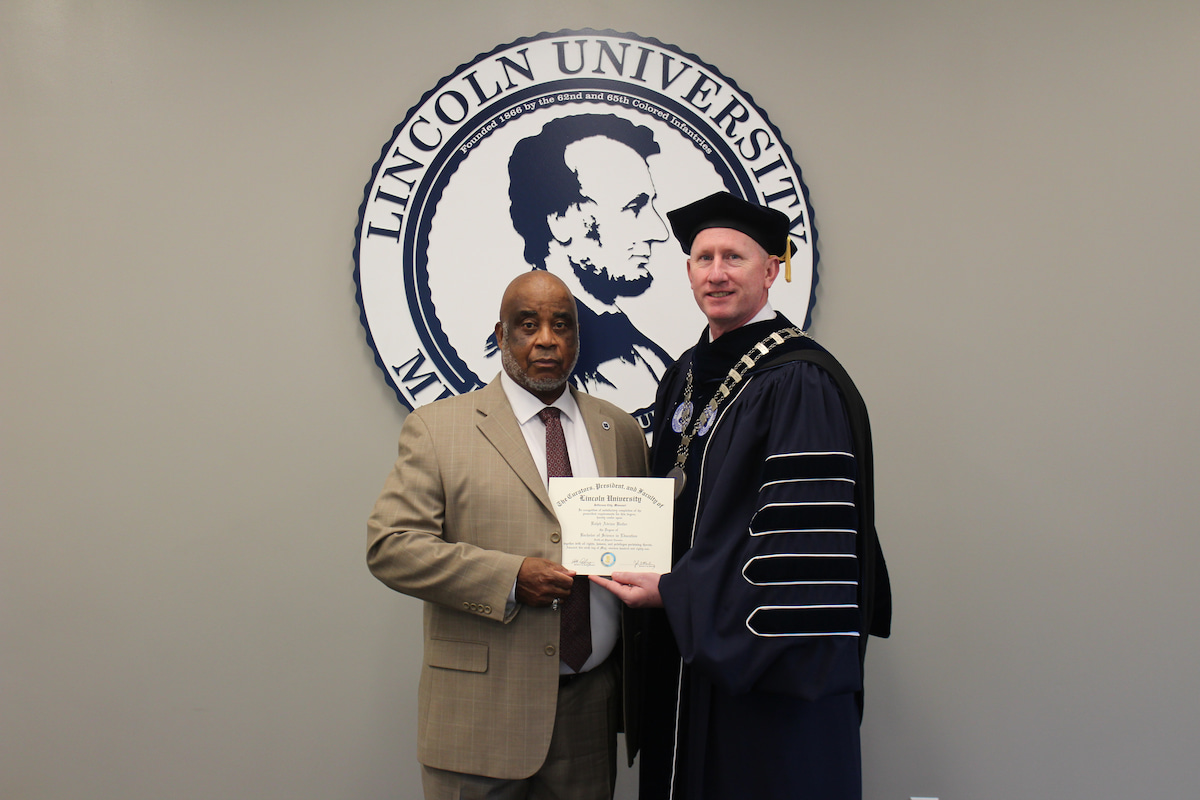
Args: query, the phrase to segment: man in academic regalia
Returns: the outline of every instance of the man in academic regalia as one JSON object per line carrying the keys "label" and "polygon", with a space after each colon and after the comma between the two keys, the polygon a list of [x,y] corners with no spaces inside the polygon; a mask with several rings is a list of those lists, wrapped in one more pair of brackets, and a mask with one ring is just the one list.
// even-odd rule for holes
{"label": "man in academic regalia", "polygon": [[862,668],[867,634],[889,634],[891,605],[886,569],[874,531],[871,441],[865,406],[849,377],[833,357],[769,305],[768,292],[790,251],[788,216],[784,214],[719,192],[668,214],[674,235],[688,254],[687,269],[694,297],[709,322],[698,343],[668,370],[657,393],[652,472],[676,478],[673,568],[669,574],[615,573],[610,581],[593,578],[634,608],[648,608],[630,654],[638,668],[626,680],[642,680],[641,713],[629,723],[630,746],[641,746],[641,800],[813,798],[851,800],[861,797],[860,723],[862,708]]}

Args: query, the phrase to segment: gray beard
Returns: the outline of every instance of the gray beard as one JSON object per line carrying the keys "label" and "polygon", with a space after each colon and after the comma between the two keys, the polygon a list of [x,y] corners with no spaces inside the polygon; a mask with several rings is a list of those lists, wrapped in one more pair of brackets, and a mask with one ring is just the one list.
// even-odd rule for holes
{"label": "gray beard", "polygon": [[548,378],[533,378],[522,372],[514,357],[508,344],[510,333],[509,327],[506,323],[503,327],[504,340],[500,347],[502,363],[506,373],[521,387],[532,393],[545,392],[553,392],[565,386],[578,360],[579,353],[577,347],[574,359],[567,370],[565,375],[562,379]]}

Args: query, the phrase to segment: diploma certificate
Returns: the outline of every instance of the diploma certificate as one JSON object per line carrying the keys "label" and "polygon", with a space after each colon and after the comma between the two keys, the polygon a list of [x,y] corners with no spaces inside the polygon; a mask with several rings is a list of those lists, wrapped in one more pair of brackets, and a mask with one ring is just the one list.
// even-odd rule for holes
{"label": "diploma certificate", "polygon": [[551,477],[549,481],[549,495],[562,529],[562,564],[580,574],[610,575],[614,571],[651,572],[662,574],[670,571],[671,564],[674,482],[671,478],[567,478]]}

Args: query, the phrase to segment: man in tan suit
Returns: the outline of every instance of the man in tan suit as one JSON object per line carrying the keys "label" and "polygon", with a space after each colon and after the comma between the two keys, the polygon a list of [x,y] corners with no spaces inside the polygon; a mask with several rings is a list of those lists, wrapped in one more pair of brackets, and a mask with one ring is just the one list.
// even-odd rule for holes
{"label": "man in tan suit", "polygon": [[[389,587],[424,600],[424,658],[419,691],[419,749],[426,798],[612,798],[615,773],[619,670],[613,653],[620,632],[620,609],[600,590],[585,598],[572,572],[561,565],[560,528],[547,493],[547,474],[558,474],[554,456],[565,442],[569,473],[578,476],[641,476],[647,472],[647,446],[638,424],[621,409],[566,386],[578,353],[578,319],[574,299],[560,279],[539,270],[521,275],[506,289],[495,329],[505,371],[482,390],[429,404],[408,414],[400,433],[399,456],[368,523],[368,563],[373,574]],[[560,655],[560,618],[571,604],[590,610],[588,649],[580,657]]]}

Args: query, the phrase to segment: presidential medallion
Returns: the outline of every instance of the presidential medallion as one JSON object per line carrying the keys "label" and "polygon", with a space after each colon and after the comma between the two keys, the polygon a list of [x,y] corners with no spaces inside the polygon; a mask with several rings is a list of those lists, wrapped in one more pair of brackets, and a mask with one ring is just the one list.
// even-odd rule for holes
{"label": "presidential medallion", "polygon": [[674,495],[677,500],[680,497],[686,484],[686,475],[683,469],[679,466],[675,466],[668,472],[666,477],[674,479],[675,483],[674,490]]}

